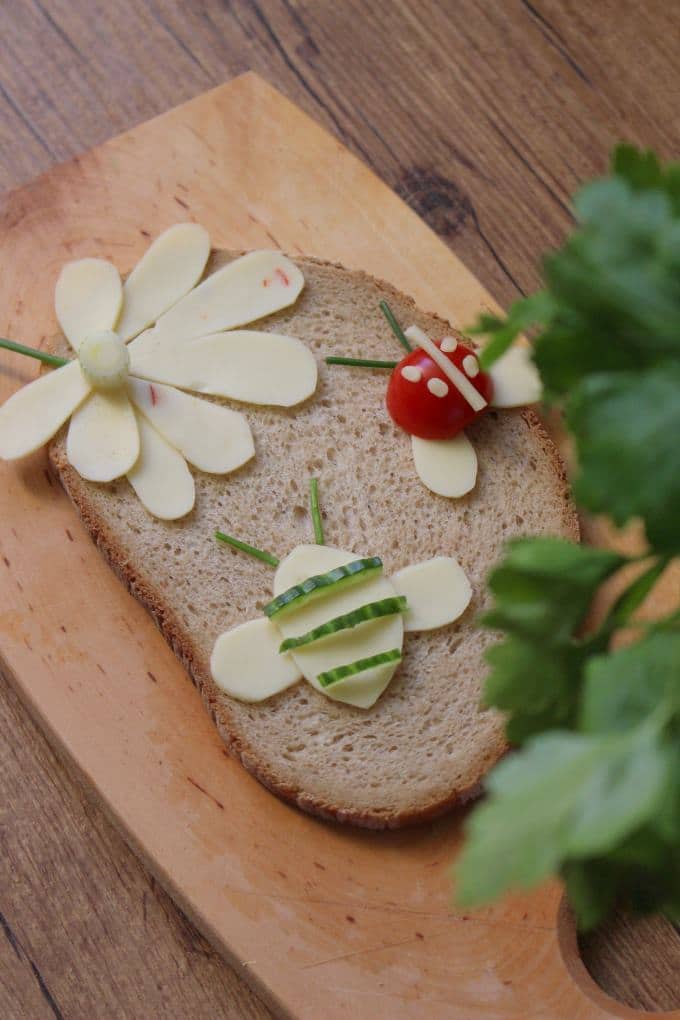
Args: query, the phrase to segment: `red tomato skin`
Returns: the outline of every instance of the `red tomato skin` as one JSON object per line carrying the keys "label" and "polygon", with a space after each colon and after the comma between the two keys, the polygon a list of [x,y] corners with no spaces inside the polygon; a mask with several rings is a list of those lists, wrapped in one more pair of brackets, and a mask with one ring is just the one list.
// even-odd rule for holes
{"label": "red tomato skin", "polygon": [[[448,379],[426,351],[421,348],[415,348],[393,369],[388,385],[386,400],[388,412],[395,423],[410,434],[425,439],[450,439],[458,434],[488,408],[493,394],[493,384],[489,375],[481,371],[469,380],[487,402],[487,407],[478,412],[473,409]],[[459,342],[454,352],[441,352],[464,373],[462,362],[467,355],[476,355],[473,349]],[[442,380],[449,386],[446,397],[439,397],[431,393],[427,387],[428,381],[434,378]],[[403,368],[411,366],[420,370],[422,378],[417,382],[410,381],[402,375]],[[436,341],[438,348],[442,341]]]}

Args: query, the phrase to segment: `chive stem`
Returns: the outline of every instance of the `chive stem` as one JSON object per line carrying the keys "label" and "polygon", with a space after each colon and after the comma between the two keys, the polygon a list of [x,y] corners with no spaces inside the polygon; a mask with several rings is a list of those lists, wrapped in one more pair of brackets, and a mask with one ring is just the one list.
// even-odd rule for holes
{"label": "chive stem", "polygon": [[314,535],[316,544],[323,545],[325,544],[322,519],[319,505],[318,490],[318,481],[314,476],[310,481],[309,485],[310,489],[310,496],[311,514],[314,530]]}
{"label": "chive stem", "polygon": [[60,367],[69,363],[69,359],[62,358],[42,351],[4,338],[0,338],[0,348],[6,349],[13,352],[31,357],[44,363],[54,366]]}
{"label": "chive stem", "polygon": [[395,317],[387,301],[382,300],[379,306],[397,339],[407,352],[411,352],[413,348]]}
{"label": "chive stem", "polygon": [[271,553],[261,550],[251,545],[226,534],[219,530],[215,530],[215,537],[216,539],[250,555],[274,567],[279,566],[279,559]]}
{"label": "chive stem", "polygon": [[371,368],[391,369],[395,368],[398,362],[394,361],[345,357],[328,356],[324,359],[326,363],[332,365],[340,365]]}

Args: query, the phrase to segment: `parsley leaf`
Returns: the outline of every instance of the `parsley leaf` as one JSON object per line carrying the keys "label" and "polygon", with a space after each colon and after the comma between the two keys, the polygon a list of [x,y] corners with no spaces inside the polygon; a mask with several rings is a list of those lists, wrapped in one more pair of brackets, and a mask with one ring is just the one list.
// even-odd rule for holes
{"label": "parsley leaf", "polygon": [[484,686],[484,704],[488,707],[493,706],[508,714],[506,722],[506,734],[508,741],[514,744],[521,744],[529,737],[552,727],[560,728],[572,725],[576,717],[584,656],[584,649],[565,643],[560,648],[553,645],[545,647],[531,640],[509,635],[501,642],[488,649],[486,659],[491,669]]}
{"label": "parsley leaf", "polygon": [[495,597],[495,605],[481,620],[485,626],[507,632],[504,640],[487,651],[486,658],[491,667],[484,689],[484,703],[510,713],[506,725],[506,736],[511,743],[520,743],[546,728],[571,725],[575,720],[584,662],[592,651],[593,641],[578,641],[575,636],[589,610],[593,596],[599,585],[625,562],[624,558],[610,551],[577,546],[560,539],[541,537],[518,539],[508,544],[505,560],[490,574],[489,587]]}
{"label": "parsley leaf", "polygon": [[547,537],[517,539],[508,544],[505,559],[489,576],[489,588],[496,598],[496,604],[482,619],[486,626],[554,644],[570,638],[587,613],[594,593],[599,584],[626,562],[624,557],[612,551],[573,545],[565,540]]}
{"label": "parsley leaf", "polygon": [[680,498],[680,350],[677,363],[664,365],[648,372],[597,375],[585,380],[572,394],[567,405],[567,424],[575,436],[581,468],[574,487],[577,500],[594,513],[607,512],[620,526],[636,515],[644,520],[649,541],[659,550],[676,554],[680,552],[680,531],[678,515]]}
{"label": "parsley leaf", "polygon": [[563,246],[544,260],[545,290],[513,305],[507,317],[483,316],[475,330],[491,337],[480,359],[487,368],[524,329],[535,330],[534,359],[541,376],[546,400],[562,404],[579,458],[575,497],[588,510],[609,515],[617,525],[641,518],[650,548],[647,566],[628,584],[595,632],[587,629],[589,611],[601,584],[626,561],[609,551],[576,548],[552,538],[523,539],[513,543],[489,580],[495,603],[482,622],[505,636],[486,653],[490,668],[484,702],[507,713],[506,734],[522,748],[495,768],[488,780],[489,798],[471,816],[468,839],[457,870],[461,903],[483,902],[514,885],[528,886],[552,873],[561,873],[582,927],[593,926],[618,902],[680,918],[680,607],[646,627],[635,645],[612,653],[610,646],[680,549],[680,163],[662,165],[654,153],[622,144],[613,152],[611,177],[588,184],[574,198],[577,228]]}
{"label": "parsley leaf", "polygon": [[472,814],[468,826],[468,838],[456,870],[458,902],[462,905],[485,902],[511,887],[529,888],[558,869],[566,859],[602,855],[650,819],[660,803],[668,775],[669,762],[646,731],[600,736],[556,731],[533,738],[523,749],[497,766],[488,779],[489,798]]}
{"label": "parsley leaf", "polygon": [[597,181],[583,189],[574,201],[581,226],[560,251],[545,259],[544,272],[555,310],[550,321],[535,343],[535,359],[547,390],[554,396],[563,395],[584,377],[595,372],[637,371],[654,366],[665,359],[680,357],[680,222],[675,218],[672,200],[663,192],[635,192],[623,179]]}
{"label": "parsley leaf", "polygon": [[657,190],[664,191],[671,201],[674,215],[680,218],[680,163],[670,163],[664,168],[652,150],[643,151],[624,143],[616,147],[612,155],[611,168],[614,175],[627,181],[633,190]]}
{"label": "parsley leaf", "polygon": [[627,732],[657,712],[664,713],[680,721],[680,633],[653,633],[629,647],[610,654],[598,656],[592,659],[586,669],[580,723],[580,728],[587,733]]}
{"label": "parsley leaf", "polygon": [[472,335],[480,334],[489,335],[491,339],[479,354],[480,367],[486,371],[512,344],[517,337],[532,326],[546,323],[550,319],[553,309],[553,300],[547,292],[542,291],[513,303],[504,319],[487,313],[480,315],[477,323],[467,331]]}

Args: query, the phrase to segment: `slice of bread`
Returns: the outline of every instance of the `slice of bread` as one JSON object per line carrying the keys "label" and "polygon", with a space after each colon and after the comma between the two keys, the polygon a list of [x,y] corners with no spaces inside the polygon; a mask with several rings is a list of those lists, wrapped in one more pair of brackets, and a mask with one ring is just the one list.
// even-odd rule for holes
{"label": "slice of bread", "polygon": [[[392,424],[385,407],[387,371],[325,366],[323,354],[398,359],[401,352],[377,305],[385,297],[404,326],[414,322],[434,337],[455,332],[440,319],[420,312],[410,299],[363,273],[311,259],[300,258],[307,285],[295,306],[265,320],[258,328],[289,333],[302,339],[319,356],[320,378],[317,394],[303,406],[289,410],[244,406],[255,437],[256,459],[227,478],[196,473],[197,503],[189,517],[169,524],[148,515],[124,479],[105,486],[85,482],[66,461],[63,433],[50,447],[51,462],[96,542],[132,593],[145,604],[193,679],[229,750],[268,788],[303,809],[326,818],[375,828],[396,827],[431,818],[474,792],[482,776],[506,749],[501,716],[479,708],[480,692],[486,670],[482,655],[492,638],[475,624],[486,602],[485,578],[507,538],[525,534],[552,534],[578,538],[578,524],[557,450],[531,411],[491,411],[467,431],[480,457],[475,491],[460,500],[448,500],[429,493],[415,473],[409,437]],[[463,618],[439,631],[406,635],[404,662],[373,710],[363,711],[329,700],[303,682],[262,704],[243,704],[224,695],[212,681],[208,664],[216,635],[257,615],[271,596],[272,570],[267,565],[216,543],[212,535],[217,527],[282,557],[298,544],[313,541],[307,502],[309,476],[318,476],[327,543],[362,555],[381,555],[387,573],[436,555],[454,555],[466,571],[475,595]],[[211,256],[209,273],[236,255],[219,251]]]}

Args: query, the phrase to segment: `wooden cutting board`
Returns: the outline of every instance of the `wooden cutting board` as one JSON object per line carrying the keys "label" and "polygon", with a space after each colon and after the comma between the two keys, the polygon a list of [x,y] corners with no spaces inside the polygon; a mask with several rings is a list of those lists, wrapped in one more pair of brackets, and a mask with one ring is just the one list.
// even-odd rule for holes
{"label": "wooden cutting board", "polygon": [[[575,1020],[644,1015],[617,1005],[596,989],[577,960],[573,932],[556,883],[466,916],[452,908],[449,869],[460,841],[462,813],[416,830],[379,834],[340,828],[315,821],[276,800],[227,756],[193,686],[148,617],[100,558],[63,493],[49,478],[44,452],[17,464],[0,464],[0,640],[1,664],[56,744],[80,769],[128,840],[189,916],[276,1011],[297,1018],[482,1018]],[[494,303],[461,263],[390,190],[330,136],[259,78],[249,73],[103,145],[6,197],[0,207],[0,334],[36,345],[55,331],[52,288],[64,261],[89,255],[109,257],[123,273],[131,269],[152,236],[178,220],[195,219],[209,227],[214,245],[230,248],[275,247],[337,260],[387,279],[428,308],[461,325]],[[35,375],[34,363],[5,353],[0,356],[0,399]]]}

